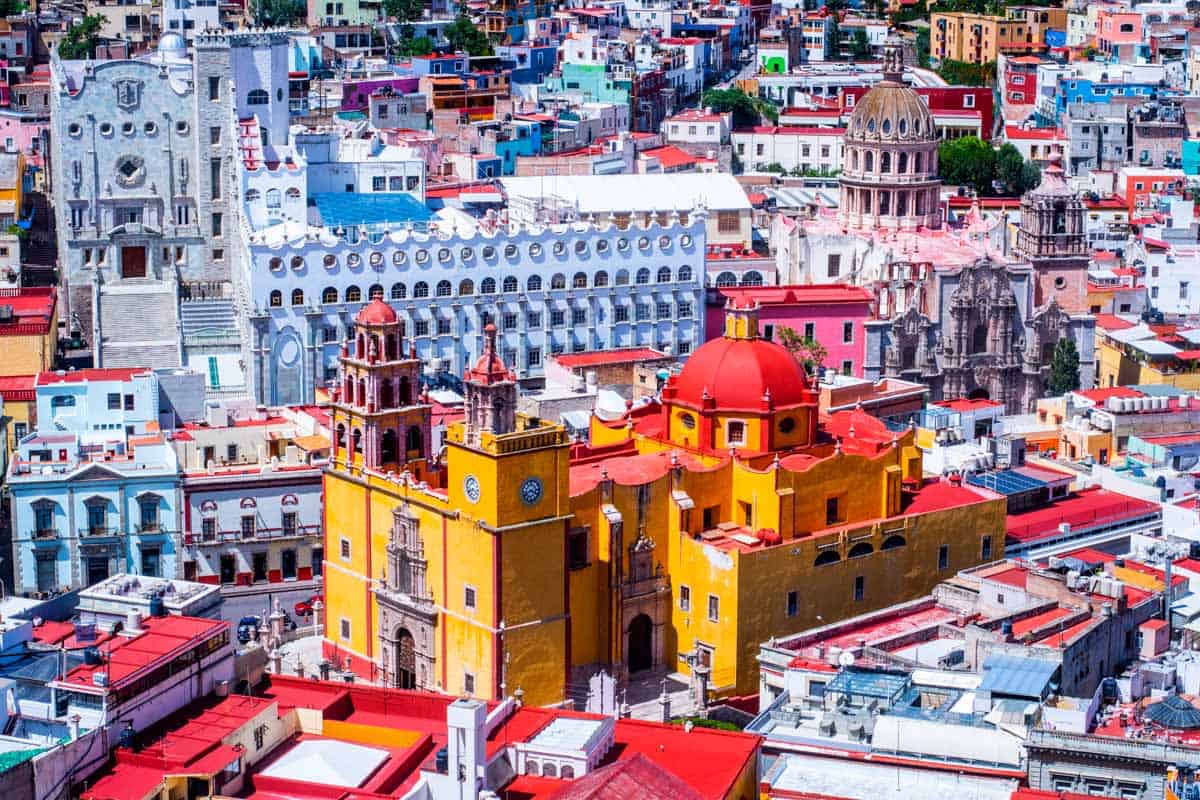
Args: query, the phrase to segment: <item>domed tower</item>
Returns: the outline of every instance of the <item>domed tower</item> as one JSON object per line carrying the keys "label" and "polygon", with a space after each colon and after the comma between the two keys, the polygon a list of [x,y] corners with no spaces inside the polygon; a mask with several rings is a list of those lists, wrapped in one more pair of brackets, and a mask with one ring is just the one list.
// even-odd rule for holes
{"label": "domed tower", "polygon": [[939,197],[941,183],[937,175],[938,136],[932,115],[918,94],[904,84],[902,45],[898,36],[892,32],[885,45],[883,79],[863,97],[851,115],[844,138],[843,168],[840,177],[840,215],[843,225],[854,228],[915,229],[919,227],[935,228],[940,226]]}
{"label": "domed tower", "polygon": [[759,337],[757,305],[753,300],[738,306],[732,302],[727,306],[724,336],[706,342],[693,353],[679,373],[670,377],[662,390],[663,431],[666,439],[685,448],[712,453],[725,453],[732,449],[748,456],[809,446],[816,441],[818,397],[801,365],[785,347]]}
{"label": "domed tower", "polygon": [[1071,312],[1086,311],[1087,269],[1090,251],[1084,228],[1085,209],[1080,197],[1066,182],[1060,156],[1054,155],[1043,172],[1041,183],[1022,198],[1021,215],[1016,244],[1017,252],[1030,262],[1036,275],[1034,303],[1040,307],[1053,298],[1063,308]]}
{"label": "domed tower", "polygon": [[486,431],[498,435],[512,433],[516,428],[517,385],[515,376],[504,364],[496,349],[496,327],[490,323],[484,329],[485,336],[484,351],[473,367],[467,370],[464,379],[465,441],[470,445],[478,444],[480,431]]}
{"label": "domed tower", "polygon": [[340,380],[334,390],[331,417],[333,440],[332,456],[335,463],[344,467],[397,472],[407,469],[421,476],[429,453],[431,407],[419,400],[421,363],[411,351],[406,358],[403,349],[403,327],[394,310],[377,296],[356,315],[354,341],[343,345],[340,361]]}

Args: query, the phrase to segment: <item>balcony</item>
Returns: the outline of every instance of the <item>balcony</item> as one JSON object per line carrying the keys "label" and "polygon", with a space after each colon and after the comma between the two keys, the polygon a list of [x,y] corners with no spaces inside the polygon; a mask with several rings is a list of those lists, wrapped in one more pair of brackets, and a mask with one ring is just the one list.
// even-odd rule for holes
{"label": "balcony", "polygon": [[108,526],[90,526],[79,531],[79,538],[91,538],[114,537],[119,536],[119,531],[117,528]]}
{"label": "balcony", "polygon": [[52,540],[58,538],[58,531],[54,528],[50,528],[46,529],[39,529],[34,531],[28,535],[28,538],[36,540]]}
{"label": "balcony", "polygon": [[239,529],[208,532],[186,532],[183,536],[185,545],[217,545],[241,542],[262,541],[304,538],[320,538],[323,532],[321,525],[300,525],[291,527],[256,528],[253,532]]}

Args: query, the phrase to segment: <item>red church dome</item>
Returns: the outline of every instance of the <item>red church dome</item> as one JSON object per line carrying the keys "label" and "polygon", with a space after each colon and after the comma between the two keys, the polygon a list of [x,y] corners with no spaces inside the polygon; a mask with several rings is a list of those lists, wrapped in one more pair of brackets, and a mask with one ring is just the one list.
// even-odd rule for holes
{"label": "red church dome", "polygon": [[781,345],[758,338],[736,338],[725,337],[706,342],[691,355],[680,373],[671,380],[670,385],[674,390],[671,402],[700,409],[704,407],[706,394],[717,410],[760,410],[763,405],[763,397],[769,392],[771,405],[776,408],[815,403],[815,398],[803,369],[794,357]]}
{"label": "red church dome", "polygon": [[394,309],[380,298],[376,297],[358,313],[355,319],[356,323],[370,325],[389,325],[398,323],[398,317]]}

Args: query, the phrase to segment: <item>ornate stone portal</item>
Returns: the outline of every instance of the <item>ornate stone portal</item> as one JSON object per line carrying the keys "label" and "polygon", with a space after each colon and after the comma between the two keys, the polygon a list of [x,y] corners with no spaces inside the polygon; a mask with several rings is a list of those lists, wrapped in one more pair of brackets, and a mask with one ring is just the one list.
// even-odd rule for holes
{"label": "ornate stone portal", "polygon": [[434,638],[437,616],[431,593],[427,587],[424,548],[419,531],[419,520],[406,503],[393,510],[393,524],[390,538],[386,548],[386,568],[375,590],[378,606],[378,635],[384,685],[407,689],[434,689],[436,683]]}

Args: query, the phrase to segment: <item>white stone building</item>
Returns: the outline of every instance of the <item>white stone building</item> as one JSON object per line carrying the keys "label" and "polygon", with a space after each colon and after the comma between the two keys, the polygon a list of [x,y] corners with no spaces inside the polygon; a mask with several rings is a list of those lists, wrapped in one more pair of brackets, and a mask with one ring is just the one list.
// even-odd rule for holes
{"label": "white stone building", "polygon": [[762,172],[772,165],[781,165],[787,172],[802,171],[821,171],[832,173],[842,169],[844,128],[787,126],[783,127],[761,126],[753,128],[733,131],[731,138],[735,154],[742,163],[746,172]]}

